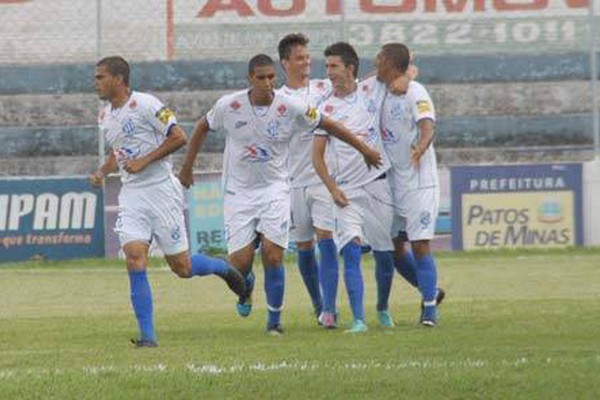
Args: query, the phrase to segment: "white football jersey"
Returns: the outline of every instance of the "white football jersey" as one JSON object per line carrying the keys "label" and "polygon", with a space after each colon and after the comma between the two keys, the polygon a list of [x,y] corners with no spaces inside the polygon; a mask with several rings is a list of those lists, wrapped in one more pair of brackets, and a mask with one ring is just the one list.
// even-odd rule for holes
{"label": "white football jersey", "polygon": [[[300,187],[318,184],[321,182],[312,165],[312,141],[314,132],[312,131],[299,132],[297,135],[293,135],[290,144],[291,149],[289,158],[290,176],[290,183],[292,187]],[[283,85],[279,90],[286,95],[302,100],[312,107],[317,108],[325,99],[329,97],[332,91],[331,83],[329,80],[315,79],[311,79],[308,86],[297,89],[293,89]]]}
{"label": "white football jersey", "polygon": [[390,172],[390,183],[393,189],[403,191],[407,190],[437,186],[438,180],[437,164],[433,142],[421,157],[418,170],[411,165],[411,147],[417,143],[419,133],[418,122],[423,119],[430,119],[435,121],[435,112],[433,103],[426,89],[419,82],[411,81],[406,94],[399,96],[388,93],[384,102],[381,121],[381,134],[386,151],[392,165]]}
{"label": "white football jersey", "polygon": [[169,178],[172,173],[172,164],[170,156],[165,157],[152,163],[144,170],[135,174],[130,174],[123,169],[124,164],[129,160],[142,157],[158,148],[166,138],[170,128],[178,122],[174,113],[163,105],[163,103],[152,95],[140,92],[132,91],[128,101],[120,108],[114,110],[109,102],[100,112],[98,120],[101,131],[117,160],[123,185],[135,186],[146,186],[161,182]]}
{"label": "white football jersey", "polygon": [[[348,144],[336,138],[332,138],[330,144],[332,154],[328,161],[329,171],[342,188],[354,188],[362,186],[374,180],[389,169],[390,164],[384,150],[380,134],[380,115],[382,103],[386,92],[386,86],[372,77],[358,83],[356,91],[343,98],[332,95],[322,103],[320,108],[321,114],[340,122],[364,142],[381,153],[383,164],[380,168],[368,168],[361,153]],[[320,129],[316,134],[325,134]]]}
{"label": "white football jersey", "polygon": [[226,143],[223,168],[224,190],[228,194],[242,197],[249,201],[265,202],[280,196],[282,190],[289,190],[289,169],[288,160],[290,149],[289,145],[293,135],[313,130],[320,122],[320,114],[316,109],[299,100],[286,95],[279,91],[275,93],[272,104],[267,107],[255,107],[250,102],[248,89],[221,97],[206,116],[210,129],[226,136]]}

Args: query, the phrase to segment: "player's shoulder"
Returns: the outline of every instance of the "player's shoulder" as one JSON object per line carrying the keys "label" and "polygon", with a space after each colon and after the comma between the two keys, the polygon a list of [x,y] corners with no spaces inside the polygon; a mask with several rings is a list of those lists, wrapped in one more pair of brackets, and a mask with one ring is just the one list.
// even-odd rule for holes
{"label": "player's shoulder", "polygon": [[422,93],[428,93],[424,85],[417,81],[413,80],[412,79],[409,83],[407,91],[407,95],[418,95]]}
{"label": "player's shoulder", "polygon": [[226,94],[220,97],[215,104],[215,108],[219,108],[228,109],[235,111],[239,110],[245,102],[246,98],[247,100],[248,89],[239,90],[231,93]]}

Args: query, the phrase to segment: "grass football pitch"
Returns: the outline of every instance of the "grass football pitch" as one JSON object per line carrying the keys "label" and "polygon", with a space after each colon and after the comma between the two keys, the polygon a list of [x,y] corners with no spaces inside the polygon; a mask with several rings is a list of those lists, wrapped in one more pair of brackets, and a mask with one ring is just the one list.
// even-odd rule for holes
{"label": "grass football pitch", "polygon": [[438,254],[439,283],[447,290],[447,297],[440,309],[440,324],[434,329],[419,326],[419,296],[397,274],[390,303],[397,327],[385,330],[377,326],[375,311],[375,281],[371,254],[363,258],[368,333],[354,336],[342,332],[351,321],[343,281],[339,286],[340,329],[327,331],[317,326],[294,259],[286,260],[286,293],[283,320],[287,332],[281,337],[269,337],[264,332],[266,316],[261,268],[257,265],[257,288],[252,315],[244,320],[234,313],[235,298],[217,277],[181,280],[167,270],[160,260],[153,260],[149,272],[153,293],[159,347],[155,349],[133,349],[127,341],[138,333],[129,303],[128,282],[122,261],[96,260],[0,264],[0,399],[415,399],[595,399],[600,398],[600,249],[547,250]]}

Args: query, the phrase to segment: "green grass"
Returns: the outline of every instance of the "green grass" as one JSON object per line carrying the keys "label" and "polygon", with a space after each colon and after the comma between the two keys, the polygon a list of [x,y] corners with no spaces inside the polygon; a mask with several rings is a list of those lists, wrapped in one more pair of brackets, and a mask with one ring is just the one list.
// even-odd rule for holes
{"label": "green grass", "polygon": [[[256,291],[254,312],[247,320],[235,316],[233,297],[218,278],[181,280],[164,268],[161,260],[153,260],[149,273],[154,293],[159,349],[132,349],[126,341],[136,335],[136,325],[129,305],[127,277],[122,262],[102,260],[0,264],[0,399],[126,399],[229,398],[240,399],[299,398],[446,399],[487,398],[552,399],[595,399],[600,397],[600,249],[573,249],[560,251],[513,251],[440,254],[438,258],[440,283],[448,292],[447,300],[440,310],[441,322],[434,330],[418,326],[419,300],[416,292],[399,278],[395,279],[391,306],[397,325],[393,330],[378,329],[374,313],[375,287],[371,257],[365,257],[367,323],[371,329],[363,336],[349,336],[341,330],[325,331],[316,326],[309,302],[293,260],[287,261],[287,287],[284,316],[286,335],[277,339],[264,334],[266,314],[262,290]],[[351,322],[343,283],[340,283],[341,327]],[[259,272],[257,288],[262,288],[262,276]]]}

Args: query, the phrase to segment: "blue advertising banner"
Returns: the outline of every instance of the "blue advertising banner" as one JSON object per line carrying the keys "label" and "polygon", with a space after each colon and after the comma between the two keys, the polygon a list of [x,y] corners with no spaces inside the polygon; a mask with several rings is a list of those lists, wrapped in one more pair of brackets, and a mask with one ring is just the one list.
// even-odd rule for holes
{"label": "blue advertising banner", "polygon": [[451,172],[452,202],[452,248],[456,250],[528,247],[565,247],[583,244],[582,205],[582,164],[554,164],[548,165],[485,166],[452,167]]}
{"label": "blue advertising banner", "polygon": [[39,259],[61,260],[66,259],[104,256],[104,206],[102,189],[90,186],[87,178],[21,178],[0,180],[0,262]]}
{"label": "blue advertising banner", "polygon": [[189,189],[188,196],[188,210],[190,233],[190,247],[192,253],[204,251],[211,248],[216,249],[226,249],[226,243],[224,227],[223,206],[223,194],[221,184],[221,173],[205,174],[196,176],[194,185]]}

